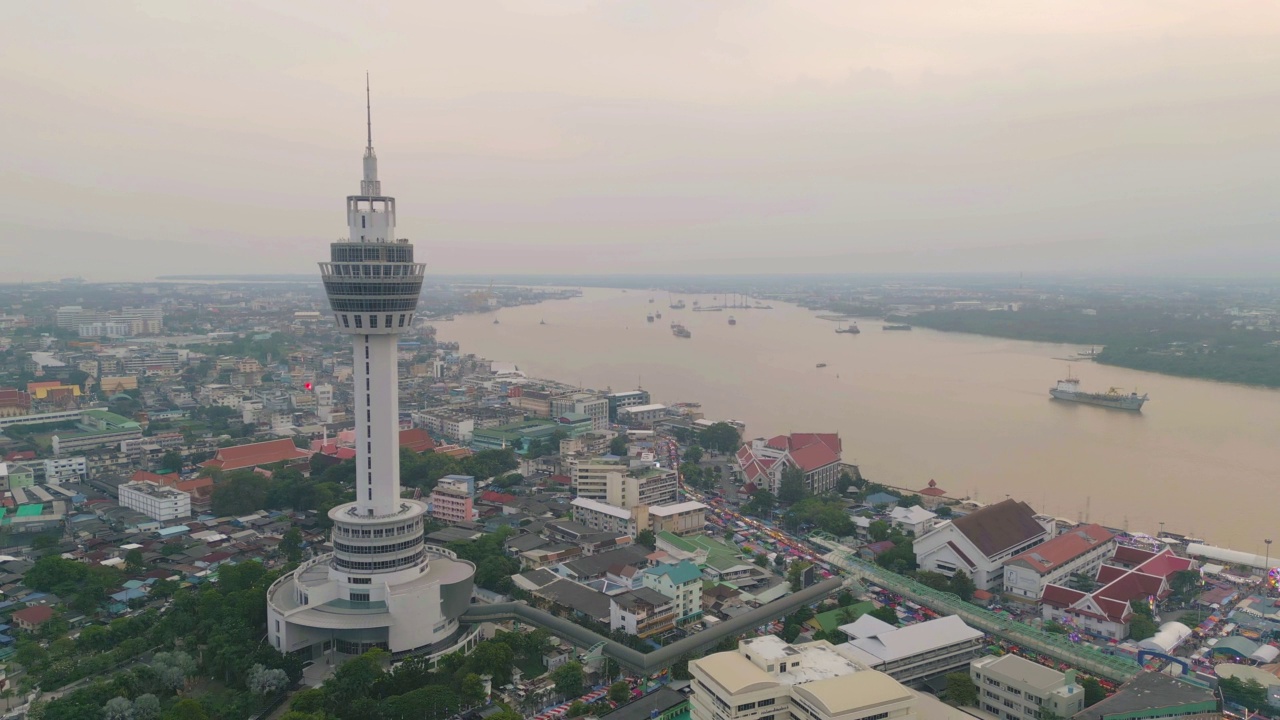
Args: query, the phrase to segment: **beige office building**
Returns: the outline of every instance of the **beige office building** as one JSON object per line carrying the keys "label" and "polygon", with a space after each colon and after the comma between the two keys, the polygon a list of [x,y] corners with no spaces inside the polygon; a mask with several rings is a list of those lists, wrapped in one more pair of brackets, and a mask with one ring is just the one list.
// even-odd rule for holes
{"label": "beige office building", "polygon": [[957,720],[968,716],[932,698],[915,693],[885,674],[868,668],[825,640],[792,646],[775,636],[764,636],[741,642],[737,650],[712,654],[690,662],[689,668],[692,675],[691,717],[695,720],[889,720]]}
{"label": "beige office building", "polygon": [[1034,720],[1047,711],[1058,717],[1072,717],[1084,708],[1084,689],[1075,682],[1075,670],[1063,673],[1014,655],[998,656],[989,656],[972,661],[970,668],[971,677],[977,688],[980,709],[1005,720]]}

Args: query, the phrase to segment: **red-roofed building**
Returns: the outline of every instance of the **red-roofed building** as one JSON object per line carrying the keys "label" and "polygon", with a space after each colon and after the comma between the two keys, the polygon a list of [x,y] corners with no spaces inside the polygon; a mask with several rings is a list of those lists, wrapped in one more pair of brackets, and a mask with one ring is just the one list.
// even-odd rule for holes
{"label": "red-roofed building", "polygon": [[406,448],[418,453],[428,452],[434,449],[436,445],[426,430],[419,428],[412,428],[399,431],[399,444],[401,448]]}
{"label": "red-roofed building", "polygon": [[276,440],[218,449],[213,459],[202,463],[203,467],[229,472],[234,470],[253,468],[258,466],[309,458],[310,453],[297,447],[292,439],[284,438]]}
{"label": "red-roofed building", "polygon": [[515,502],[517,499],[515,495],[501,493],[496,491],[489,490],[485,490],[480,495],[478,502],[482,504],[496,505],[500,506]]}
{"label": "red-roofed building", "polygon": [[1140,561],[1136,566],[1128,568],[1105,564],[1099,568],[1095,581],[1103,586],[1091,593],[1086,593],[1056,584],[1046,585],[1041,596],[1042,614],[1045,619],[1062,622],[1094,635],[1119,641],[1128,636],[1133,613],[1130,603],[1135,600],[1162,599],[1170,594],[1170,578],[1174,573],[1195,568],[1195,560],[1178,556],[1168,549],[1154,552],[1119,546],[1112,556],[1129,563]]}
{"label": "red-roofed building", "polygon": [[842,444],[837,433],[794,433],[790,435],[781,435],[768,439],[758,438],[740,448],[735,456],[744,480],[777,494],[784,470],[790,467],[797,467],[803,471],[806,487],[812,494],[823,494],[835,490],[840,471]]}
{"label": "red-roofed building", "polygon": [[1071,575],[1095,576],[1105,561],[1113,556],[1117,548],[1113,534],[1098,524],[1090,524],[1067,531],[1006,561],[1003,585],[1003,591],[1011,597],[1029,602],[1037,602],[1047,584],[1066,584]]}
{"label": "red-roofed building", "polygon": [[923,506],[929,510],[934,510],[943,503],[947,492],[939,486],[935,480],[931,479],[926,488],[919,490],[917,494],[921,497]]}
{"label": "red-roofed building", "polygon": [[455,458],[464,458],[473,455],[472,449],[451,444],[446,444],[437,446],[434,451],[435,452],[442,455]]}
{"label": "red-roofed building", "polygon": [[30,412],[32,404],[31,394],[18,388],[7,387],[0,389],[0,417],[12,417],[25,415]]}
{"label": "red-roofed building", "polygon": [[30,606],[12,613],[11,618],[18,627],[29,632],[37,630],[40,626],[52,619],[55,611],[46,606]]}

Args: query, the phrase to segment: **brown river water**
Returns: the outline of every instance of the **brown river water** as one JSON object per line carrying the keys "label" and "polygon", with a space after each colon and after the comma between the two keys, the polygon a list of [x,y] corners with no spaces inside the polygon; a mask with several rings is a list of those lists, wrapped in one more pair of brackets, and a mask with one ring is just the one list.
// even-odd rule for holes
{"label": "brown river water", "polygon": [[[922,489],[932,478],[952,496],[995,502],[1011,495],[1055,516],[1154,533],[1161,527],[1243,551],[1264,553],[1263,539],[1275,536],[1280,503],[1280,391],[1166,376],[1085,362],[1064,362],[1086,348],[915,329],[909,332],[882,331],[879,320],[860,320],[861,335],[835,334],[836,324],[797,306],[773,303],[774,309],[692,312],[692,303],[719,304],[710,296],[682,296],[689,308],[671,310],[666,292],[588,288],[581,297],[437,322],[440,339],[460,342],[463,352],[517,364],[526,374],[594,388],[632,389],[640,382],[658,403],[699,402],[707,418],[743,421],[749,438],[787,432],[840,432],[846,461],[858,464],[867,478],[895,486]],[[1089,392],[1113,387],[1151,394],[1141,414],[1051,400],[1047,391],[1070,367]],[[674,319],[691,330],[692,339],[675,338],[669,326]],[[650,311],[661,311],[663,318],[646,323]]]}

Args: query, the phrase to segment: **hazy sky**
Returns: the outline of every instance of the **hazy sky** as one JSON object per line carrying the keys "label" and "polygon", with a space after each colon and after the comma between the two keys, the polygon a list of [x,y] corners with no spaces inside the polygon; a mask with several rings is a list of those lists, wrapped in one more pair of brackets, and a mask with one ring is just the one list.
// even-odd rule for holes
{"label": "hazy sky", "polygon": [[1280,272],[1280,3],[1189,0],[832,1],[530,0],[219,2],[50,0],[5,3],[0,12],[0,281],[83,275],[90,280],[143,279],[166,273],[310,272],[345,229],[344,197],[358,190],[364,134],[364,71],[372,72],[374,129],[384,191],[398,198],[400,235],[413,239],[432,272],[828,272],[976,270],[1109,270],[1120,272]]}

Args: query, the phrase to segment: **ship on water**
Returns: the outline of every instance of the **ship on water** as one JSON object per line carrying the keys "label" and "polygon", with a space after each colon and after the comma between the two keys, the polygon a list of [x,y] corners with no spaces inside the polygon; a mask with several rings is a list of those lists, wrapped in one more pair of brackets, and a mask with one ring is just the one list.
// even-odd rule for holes
{"label": "ship on water", "polygon": [[848,326],[843,328],[838,326],[835,331],[838,334],[860,334],[860,330],[855,322],[850,322]]}
{"label": "ship on water", "polygon": [[691,332],[681,324],[673,323],[671,327],[674,336],[681,338],[691,338]]}
{"label": "ship on water", "polygon": [[1114,409],[1138,412],[1148,399],[1148,394],[1138,395],[1135,391],[1127,394],[1113,387],[1104,393],[1088,393],[1080,390],[1079,379],[1074,377],[1069,374],[1067,379],[1059,380],[1055,387],[1049,390],[1052,397],[1059,400],[1084,403]]}
{"label": "ship on water", "polygon": [[651,313],[650,312],[647,316],[647,322],[652,323],[655,321],[655,316]]}
{"label": "ship on water", "polygon": [[736,325],[737,321],[736,320],[733,316],[729,316],[728,320],[728,324],[731,325]]}
{"label": "ship on water", "polygon": [[912,326],[907,324],[887,324],[882,326],[883,331],[912,331]]}

